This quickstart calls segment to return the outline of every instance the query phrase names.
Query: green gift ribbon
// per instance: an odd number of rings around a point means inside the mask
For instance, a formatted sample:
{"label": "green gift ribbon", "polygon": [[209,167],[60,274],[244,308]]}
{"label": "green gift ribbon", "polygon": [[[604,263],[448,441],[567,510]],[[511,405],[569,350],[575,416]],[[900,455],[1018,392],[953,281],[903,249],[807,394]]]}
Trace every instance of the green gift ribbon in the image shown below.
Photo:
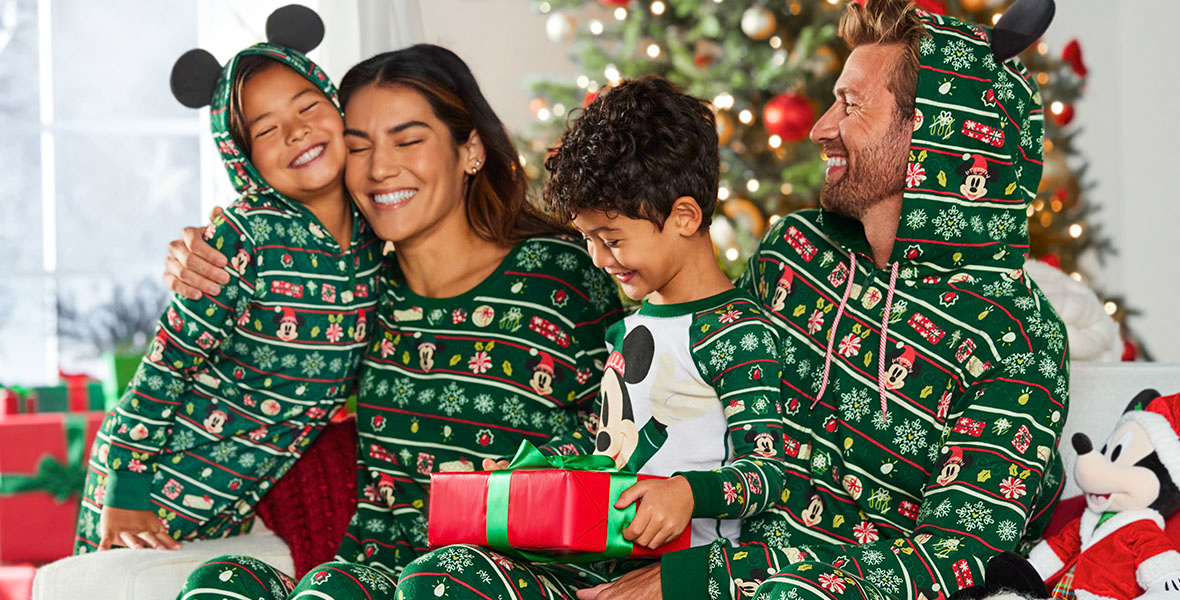
{"label": "green gift ribbon", "polygon": [[[530,442],[524,440],[506,470],[495,471],[490,474],[488,482],[486,521],[487,542],[488,546],[537,563],[580,563],[629,556],[633,550],[633,544],[622,537],[622,531],[634,518],[636,507],[635,502],[620,510],[613,508],[622,492],[636,483],[636,474],[618,471],[611,457],[603,455],[551,456],[543,454]],[[518,469],[551,469],[610,472],[607,536],[604,550],[599,553],[587,553],[574,556],[549,556],[512,548],[508,541],[508,502],[510,491],[512,471]]]}
{"label": "green gift ribbon", "polygon": [[86,418],[80,415],[65,415],[63,423],[66,442],[66,463],[48,454],[40,460],[35,474],[29,475],[0,473],[0,494],[8,495],[32,491],[46,491],[60,503],[81,492],[86,478],[87,467],[84,462],[85,458]]}

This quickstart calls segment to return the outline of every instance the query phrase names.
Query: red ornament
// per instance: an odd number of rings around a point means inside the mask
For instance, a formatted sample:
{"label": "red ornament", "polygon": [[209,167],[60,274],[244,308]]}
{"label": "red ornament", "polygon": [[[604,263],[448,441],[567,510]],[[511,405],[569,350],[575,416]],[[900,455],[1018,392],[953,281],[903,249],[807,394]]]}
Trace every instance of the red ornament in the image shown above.
{"label": "red ornament", "polygon": [[787,92],[773,97],[765,106],[763,113],[763,119],[766,129],[770,134],[777,135],[785,141],[790,142],[797,142],[806,138],[815,122],[815,110],[810,100],[805,96],[797,92]]}
{"label": "red ornament", "polygon": [[916,2],[917,8],[931,13],[943,15],[947,13],[947,7],[944,0],[917,0]]}
{"label": "red ornament", "polygon": [[1059,270],[1061,269],[1061,265],[1059,256],[1055,253],[1049,253],[1039,258],[1040,261],[1056,268]]}
{"label": "red ornament", "polygon": [[1060,113],[1053,114],[1053,118],[1058,125],[1063,127],[1069,124],[1073,119],[1075,115],[1075,110],[1073,106],[1074,105],[1066,104]]}
{"label": "red ornament", "polygon": [[630,0],[600,0],[602,4],[609,6],[616,7],[625,7],[630,4]]}
{"label": "red ornament", "polygon": [[1133,342],[1126,338],[1123,339],[1123,352],[1121,357],[1121,361],[1126,362],[1134,362],[1137,358],[1137,349]]}
{"label": "red ornament", "polygon": [[593,92],[587,92],[582,105],[584,107],[589,105],[597,97],[598,93],[597,91]]}
{"label": "red ornament", "polygon": [[1088,72],[1083,60],[1080,44],[1075,38],[1069,42],[1062,51],[1062,59],[1070,65],[1076,75],[1080,77],[1085,77]]}

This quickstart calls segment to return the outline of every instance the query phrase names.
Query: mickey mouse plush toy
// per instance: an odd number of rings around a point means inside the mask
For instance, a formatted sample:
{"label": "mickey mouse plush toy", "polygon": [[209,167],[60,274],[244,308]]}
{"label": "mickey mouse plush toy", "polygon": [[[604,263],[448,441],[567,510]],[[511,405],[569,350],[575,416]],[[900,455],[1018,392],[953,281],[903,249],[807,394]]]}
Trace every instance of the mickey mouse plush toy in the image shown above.
{"label": "mickey mouse plush toy", "polygon": [[[1039,578],[1052,586],[1052,598],[1075,597],[1079,600],[1127,600],[1145,598],[1180,598],[1180,547],[1164,531],[1165,520],[1180,509],[1180,490],[1176,484],[1180,468],[1180,394],[1163,396],[1151,389],[1140,392],[1131,402],[1101,448],[1095,449],[1089,437],[1079,432],[1071,439],[1078,456],[1074,472],[1075,480],[1084,493],[1087,507],[1082,516],[1033,548],[1028,559]],[[960,592],[953,599],[983,597],[1002,589],[1017,596],[1038,598],[1048,595],[1044,588],[1015,575],[1028,567],[1016,554],[1004,553],[988,562],[986,594],[977,588]]]}

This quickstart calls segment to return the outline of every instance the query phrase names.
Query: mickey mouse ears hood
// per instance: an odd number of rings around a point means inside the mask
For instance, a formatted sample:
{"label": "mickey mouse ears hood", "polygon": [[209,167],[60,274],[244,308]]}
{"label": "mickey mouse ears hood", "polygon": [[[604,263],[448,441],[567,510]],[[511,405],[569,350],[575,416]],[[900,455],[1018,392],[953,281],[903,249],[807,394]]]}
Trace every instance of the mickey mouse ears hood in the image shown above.
{"label": "mickey mouse ears hood", "polygon": [[[1042,171],[1043,112],[1041,95],[1029,72],[1014,56],[1037,40],[1053,18],[1053,0],[1019,0],[992,30],[952,18],[915,10],[928,35],[921,40],[915,116],[900,221],[890,261],[942,270],[982,265],[1019,270],[1029,247],[1026,207],[1035,199]],[[862,227],[855,221],[824,211],[825,228],[833,238],[854,249],[868,252]]]}
{"label": "mickey mouse ears hood", "polygon": [[324,35],[324,26],[319,16],[312,10],[300,5],[288,5],[273,12],[267,20],[266,29],[268,42],[255,44],[237,53],[223,68],[208,51],[197,49],[188,51],[177,60],[171,74],[171,88],[178,101],[191,108],[200,108],[209,104],[211,127],[214,139],[233,186],[241,194],[265,194],[281,197],[258,172],[250,160],[237,146],[230,133],[230,108],[232,99],[234,75],[242,58],[253,55],[264,56],[292,69],[316,85],[343,115],[335,87],[324,71],[304,55],[318,46]]}

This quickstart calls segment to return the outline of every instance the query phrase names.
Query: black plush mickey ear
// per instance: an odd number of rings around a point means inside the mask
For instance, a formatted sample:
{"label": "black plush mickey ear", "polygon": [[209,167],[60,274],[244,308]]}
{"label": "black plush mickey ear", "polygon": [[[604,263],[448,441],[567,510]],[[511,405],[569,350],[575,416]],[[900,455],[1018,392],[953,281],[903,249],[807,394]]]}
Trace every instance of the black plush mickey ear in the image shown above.
{"label": "black plush mickey ear", "polygon": [[190,108],[201,108],[210,104],[216,84],[223,67],[210,52],[202,49],[193,49],[182,55],[173,66],[170,78],[170,85],[172,93],[181,104]]}
{"label": "black plush mickey ear", "polygon": [[317,47],[323,39],[325,30],[323,22],[316,12],[305,6],[292,4],[277,9],[268,18],[266,24],[266,34],[268,42],[298,51],[305,54]]}
{"label": "black plush mickey ear", "polygon": [[1039,39],[1048,28],[1055,14],[1055,0],[1019,0],[1006,10],[1000,20],[992,29],[991,44],[993,54],[997,62],[1004,62],[1024,51]]}

